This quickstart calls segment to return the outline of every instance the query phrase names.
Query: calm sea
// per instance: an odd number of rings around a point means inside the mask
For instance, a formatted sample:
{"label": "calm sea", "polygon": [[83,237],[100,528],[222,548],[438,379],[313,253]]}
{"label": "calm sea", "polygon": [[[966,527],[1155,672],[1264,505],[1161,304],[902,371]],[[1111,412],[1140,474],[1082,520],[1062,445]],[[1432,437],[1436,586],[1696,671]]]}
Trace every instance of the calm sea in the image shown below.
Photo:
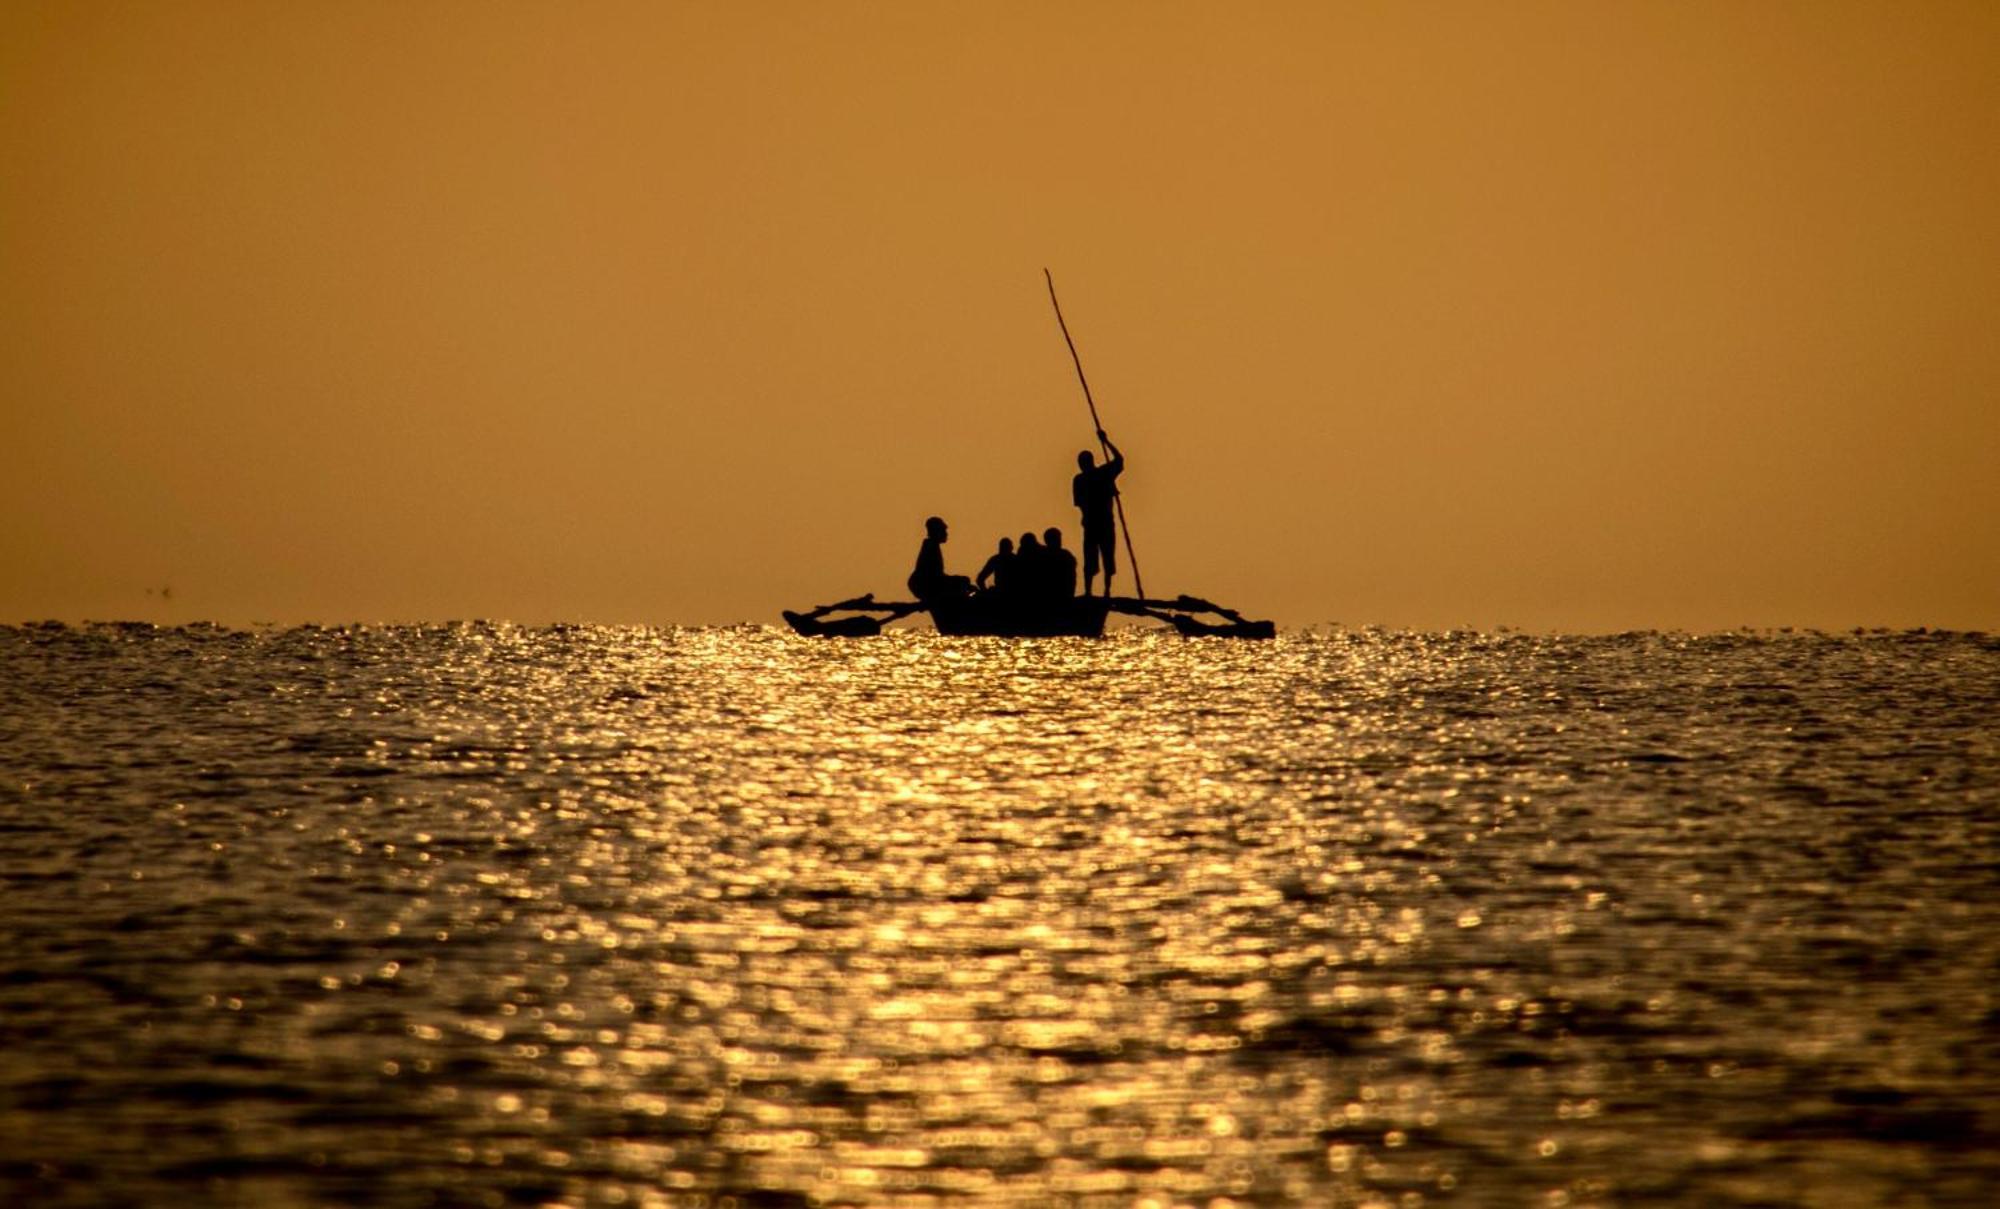
{"label": "calm sea", "polygon": [[1640,1205],[1989,1206],[2000,1176],[2000,638],[1938,633],[1537,636],[1337,631],[1248,644],[1127,634],[1102,641],[804,640],[767,628],[650,630],[469,625],[259,631],[118,626],[0,628],[0,1203],[199,1205]]}

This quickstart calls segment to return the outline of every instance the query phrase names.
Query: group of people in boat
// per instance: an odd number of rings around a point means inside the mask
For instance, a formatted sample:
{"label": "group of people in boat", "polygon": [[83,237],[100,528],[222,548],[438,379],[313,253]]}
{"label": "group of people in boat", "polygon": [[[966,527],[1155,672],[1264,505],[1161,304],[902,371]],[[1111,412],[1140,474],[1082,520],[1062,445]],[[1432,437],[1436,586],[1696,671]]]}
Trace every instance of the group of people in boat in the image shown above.
{"label": "group of people in boat", "polygon": [[[1062,531],[1056,527],[1046,529],[1039,539],[1032,531],[1022,534],[1018,545],[1004,536],[975,579],[946,573],[942,548],[950,533],[946,521],[934,515],[926,520],[926,535],[907,585],[914,596],[925,605],[959,600],[976,595],[1024,605],[1046,604],[1069,600],[1076,595],[1078,559],[1062,545]],[[1100,466],[1090,451],[1078,452],[1079,469],[1072,482],[1072,499],[1082,515],[1083,589],[1087,597],[1101,568],[1104,596],[1109,597],[1116,566],[1115,484],[1125,465],[1122,455],[1101,428],[1097,435],[1109,456]]]}

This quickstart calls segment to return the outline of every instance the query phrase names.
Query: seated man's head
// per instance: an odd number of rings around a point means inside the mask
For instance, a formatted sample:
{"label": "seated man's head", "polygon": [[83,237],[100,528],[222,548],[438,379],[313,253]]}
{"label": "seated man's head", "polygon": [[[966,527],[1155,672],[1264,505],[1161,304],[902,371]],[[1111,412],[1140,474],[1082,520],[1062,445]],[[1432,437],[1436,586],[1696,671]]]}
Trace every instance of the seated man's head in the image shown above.
{"label": "seated man's head", "polygon": [[1043,533],[1043,541],[1049,548],[1056,549],[1062,548],[1062,537],[1061,530],[1056,527],[1051,527]]}
{"label": "seated man's head", "polygon": [[946,522],[938,516],[932,516],[926,520],[925,525],[928,536],[940,541],[946,540],[948,532]]}

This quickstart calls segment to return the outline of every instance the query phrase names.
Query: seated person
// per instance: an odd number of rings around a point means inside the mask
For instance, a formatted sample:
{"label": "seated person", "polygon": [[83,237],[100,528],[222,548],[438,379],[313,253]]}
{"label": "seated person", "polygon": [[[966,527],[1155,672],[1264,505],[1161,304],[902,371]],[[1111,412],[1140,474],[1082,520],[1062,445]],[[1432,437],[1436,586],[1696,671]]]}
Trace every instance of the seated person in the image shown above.
{"label": "seated person", "polygon": [[941,518],[934,516],[926,520],[926,537],[920,549],[915,567],[907,582],[910,591],[922,603],[956,600],[968,595],[972,590],[971,580],[961,575],[949,575],[945,572],[941,546],[948,538],[948,527]]}
{"label": "seated person", "polygon": [[1076,591],[1078,564],[1076,556],[1063,547],[1061,529],[1051,526],[1043,535],[1045,578],[1041,586],[1047,600],[1066,600],[1074,597]]}
{"label": "seated person", "polygon": [[1000,593],[1008,593],[1013,586],[1015,556],[1012,538],[1002,537],[998,543],[996,553],[987,560],[975,579],[975,586],[982,591],[989,590]]}
{"label": "seated person", "polygon": [[1038,600],[1046,570],[1044,553],[1034,532],[1026,532],[1019,538],[1012,570],[1012,585],[1010,590],[1014,599],[1021,601]]}

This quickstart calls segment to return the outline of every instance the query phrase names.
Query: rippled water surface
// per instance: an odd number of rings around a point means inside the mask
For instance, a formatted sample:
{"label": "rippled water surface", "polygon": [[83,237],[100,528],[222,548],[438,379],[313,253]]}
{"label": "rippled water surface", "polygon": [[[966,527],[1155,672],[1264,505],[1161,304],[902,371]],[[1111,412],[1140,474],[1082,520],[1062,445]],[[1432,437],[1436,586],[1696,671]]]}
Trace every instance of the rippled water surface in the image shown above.
{"label": "rippled water surface", "polygon": [[1101,641],[803,640],[771,630],[531,629],[479,625],[254,632],[112,626],[0,628],[0,1203],[736,1205],[740,1204],[1989,1205],[2000,1183],[2000,640],[1936,634],[1549,637],[1331,632],[1249,644],[1129,635]]}

